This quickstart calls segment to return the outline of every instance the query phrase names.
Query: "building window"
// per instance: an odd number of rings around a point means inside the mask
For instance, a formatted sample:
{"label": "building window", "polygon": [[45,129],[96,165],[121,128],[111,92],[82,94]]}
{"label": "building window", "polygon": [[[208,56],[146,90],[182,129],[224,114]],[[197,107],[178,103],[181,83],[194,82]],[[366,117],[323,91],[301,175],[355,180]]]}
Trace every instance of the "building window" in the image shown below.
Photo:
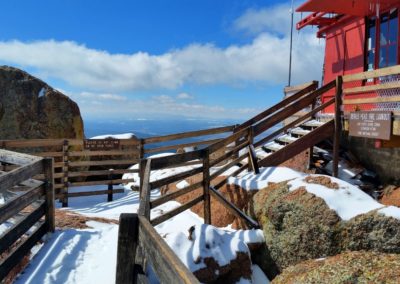
{"label": "building window", "polygon": [[390,11],[382,14],[378,17],[373,17],[369,19],[367,26],[367,70],[371,70],[395,65],[399,63],[398,48],[398,34],[399,30],[398,9],[393,9]]}

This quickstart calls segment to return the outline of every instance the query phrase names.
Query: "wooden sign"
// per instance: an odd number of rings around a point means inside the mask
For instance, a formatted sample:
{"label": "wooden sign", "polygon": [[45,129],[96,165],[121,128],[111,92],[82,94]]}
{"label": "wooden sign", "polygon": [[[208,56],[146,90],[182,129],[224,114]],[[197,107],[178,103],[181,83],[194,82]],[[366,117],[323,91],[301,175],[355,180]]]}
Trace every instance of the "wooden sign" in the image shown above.
{"label": "wooden sign", "polygon": [[386,140],[390,140],[391,136],[392,128],[392,112],[368,111],[359,111],[357,112],[351,112],[349,119],[349,135],[351,136],[369,138]]}
{"label": "wooden sign", "polygon": [[85,150],[96,151],[108,150],[119,149],[120,144],[120,140],[118,139],[85,139],[84,142],[84,148]]}

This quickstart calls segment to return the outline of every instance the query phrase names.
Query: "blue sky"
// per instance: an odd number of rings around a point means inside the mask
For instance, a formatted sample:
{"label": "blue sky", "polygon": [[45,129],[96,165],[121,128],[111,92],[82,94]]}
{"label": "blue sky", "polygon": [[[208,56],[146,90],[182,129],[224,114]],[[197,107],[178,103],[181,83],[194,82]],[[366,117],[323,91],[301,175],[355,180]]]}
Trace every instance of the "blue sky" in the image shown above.
{"label": "blue sky", "polygon": [[[85,119],[101,117],[118,117],[125,119],[178,116],[212,118],[247,118],[282,98],[282,89],[287,83],[287,71],[289,51],[290,2],[280,1],[213,0],[193,1],[175,0],[139,1],[117,0],[113,1],[73,0],[57,1],[27,0],[23,1],[1,1],[0,64],[12,65],[24,69],[73,98],[79,105]],[[315,38],[315,30],[306,29],[295,33],[294,63],[293,78],[295,84],[320,78],[324,44]]]}

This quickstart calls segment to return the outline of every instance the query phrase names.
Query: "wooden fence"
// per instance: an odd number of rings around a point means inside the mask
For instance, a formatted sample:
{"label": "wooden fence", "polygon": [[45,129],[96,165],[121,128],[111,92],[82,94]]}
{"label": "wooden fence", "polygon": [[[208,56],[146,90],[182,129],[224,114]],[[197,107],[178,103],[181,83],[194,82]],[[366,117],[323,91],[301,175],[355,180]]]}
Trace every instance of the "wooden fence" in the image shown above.
{"label": "wooden fence", "polygon": [[[10,170],[0,172],[0,195],[4,199],[4,203],[0,207],[0,224],[7,228],[1,233],[0,242],[0,281],[2,281],[8,274],[24,257],[28,256],[32,247],[48,232],[53,232],[55,228],[54,211],[54,200],[53,159],[36,157],[4,150],[0,150],[0,162],[5,165],[8,165]],[[33,180],[27,180],[37,175],[43,175],[43,181]]]}
{"label": "wooden fence", "polygon": [[[234,130],[236,126],[227,126],[203,130],[153,137],[142,139],[120,139],[118,149],[102,150],[89,150],[84,148],[84,140],[70,139],[40,139],[18,140],[0,140],[0,148],[37,155],[43,157],[51,157],[55,159],[54,168],[54,172],[56,196],[62,203],[63,207],[68,206],[68,198],[75,197],[107,194],[109,202],[113,200],[113,194],[123,192],[123,188],[115,188],[115,185],[136,181],[133,179],[123,179],[122,175],[128,173],[138,173],[139,169],[129,169],[129,166],[139,163],[141,159],[151,154],[169,151],[177,151],[186,147],[204,147],[215,142],[220,140],[222,136],[226,136]],[[97,185],[103,185],[106,187],[102,190],[98,190],[71,192],[71,188],[86,186],[94,186]],[[183,143],[181,141],[190,138],[197,140],[193,142]],[[158,145],[161,143],[170,145]],[[13,166],[5,166],[10,168]]]}
{"label": "wooden fence", "polygon": [[[230,212],[243,221],[250,228],[259,228],[258,223],[248,216],[228,200],[218,190],[225,184],[229,178],[237,175],[247,169],[259,173],[259,164],[266,166],[280,163],[314,145],[330,136],[334,139],[334,173],[337,177],[339,140],[341,129],[341,114],[340,110],[342,90],[341,77],[317,90],[313,91],[313,86],[309,86],[235,128],[233,134],[202,149],[171,156],[143,159],[140,164],[140,205],[138,214],[121,215],[118,247],[116,283],[146,283],[146,263],[151,265],[161,283],[199,283],[157,233],[153,227],[175,216],[203,201],[204,219],[205,224],[211,224],[211,196],[219,202]],[[289,151],[278,151],[272,159],[268,157],[258,161],[254,148],[279,135],[290,127],[294,127],[313,117],[316,113],[333,104],[337,112],[335,119],[311,132],[302,138],[293,146],[288,145]],[[199,181],[173,192],[162,196],[154,200],[149,199],[151,190],[177,182],[199,174],[203,177]],[[150,216],[151,209],[184,195],[200,189],[200,193],[189,201],[174,209],[154,218]],[[265,138],[265,133],[284,120],[308,106],[312,106],[310,111],[289,124],[269,134]],[[194,166],[187,168],[181,168],[176,174],[158,179],[153,179],[155,171],[172,167],[177,169],[189,163]],[[336,87],[336,96],[332,100],[317,107],[316,102],[323,94]],[[216,180],[220,175],[225,178]],[[235,166],[234,170],[226,173]]]}

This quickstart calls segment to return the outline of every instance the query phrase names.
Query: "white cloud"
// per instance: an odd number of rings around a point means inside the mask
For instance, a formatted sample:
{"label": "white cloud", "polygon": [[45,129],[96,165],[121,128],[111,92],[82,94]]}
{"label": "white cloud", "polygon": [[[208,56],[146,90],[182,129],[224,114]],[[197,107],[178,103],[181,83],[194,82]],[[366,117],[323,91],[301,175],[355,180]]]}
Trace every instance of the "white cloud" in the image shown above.
{"label": "white cloud", "polygon": [[[289,37],[287,33],[283,33],[283,20],[287,21],[287,11],[279,6],[274,10],[249,11],[236,22],[237,26],[255,31],[264,31],[254,38],[250,43],[242,45],[231,45],[225,48],[220,48],[212,44],[193,44],[155,56],[145,52],[138,52],[131,54],[112,54],[108,52],[89,48],[83,45],[70,41],[56,41],[52,40],[31,42],[11,41],[0,41],[0,61],[5,63],[35,70],[35,73],[44,79],[50,77],[63,80],[73,87],[98,92],[122,93],[131,92],[141,89],[175,89],[185,84],[197,84],[201,85],[218,84],[232,85],[262,82],[268,84],[285,84],[288,70],[289,44]],[[293,78],[298,83],[320,78],[323,55],[323,44],[319,44],[313,33],[302,33],[295,35],[293,59]],[[256,20],[249,22],[250,15],[259,15],[254,19],[262,19],[266,11],[274,24],[269,25],[257,24]],[[277,36],[276,32],[282,32]]]}
{"label": "white cloud", "polygon": [[187,93],[182,92],[184,93],[179,93],[177,96],[178,99],[186,100],[188,99],[192,99],[195,98],[191,95]]}

